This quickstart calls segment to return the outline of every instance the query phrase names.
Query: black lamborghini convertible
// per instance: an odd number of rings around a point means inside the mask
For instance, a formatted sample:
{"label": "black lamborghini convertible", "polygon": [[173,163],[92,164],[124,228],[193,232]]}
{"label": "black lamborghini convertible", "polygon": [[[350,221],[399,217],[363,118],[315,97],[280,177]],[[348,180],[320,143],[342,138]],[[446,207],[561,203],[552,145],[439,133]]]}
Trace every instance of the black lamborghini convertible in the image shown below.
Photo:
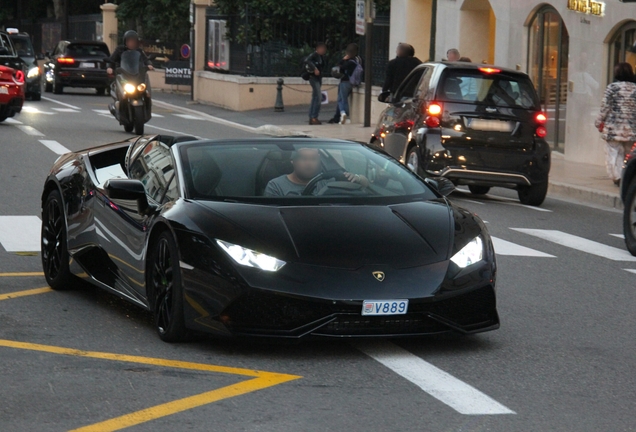
{"label": "black lamborghini convertible", "polygon": [[443,179],[422,179],[389,156],[354,142],[297,138],[203,141],[188,137],[146,136],[64,155],[56,161],[46,181],[42,197],[42,261],[46,278],[52,289],[68,289],[81,277],[153,312],[158,335],[165,341],[180,341],[191,332],[288,338],[316,337],[413,336],[453,331],[468,334],[499,328],[495,291],[496,263],[491,239],[481,219],[444,198],[454,189]]}

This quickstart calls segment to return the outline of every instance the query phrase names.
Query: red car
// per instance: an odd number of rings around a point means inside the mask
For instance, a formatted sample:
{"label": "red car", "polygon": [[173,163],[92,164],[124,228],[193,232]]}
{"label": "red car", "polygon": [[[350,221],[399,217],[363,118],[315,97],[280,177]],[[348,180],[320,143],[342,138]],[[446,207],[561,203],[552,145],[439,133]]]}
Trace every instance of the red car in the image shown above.
{"label": "red car", "polygon": [[25,81],[24,71],[18,70],[0,65],[0,122],[4,121],[7,117],[12,117],[21,111],[25,97],[24,83]]}

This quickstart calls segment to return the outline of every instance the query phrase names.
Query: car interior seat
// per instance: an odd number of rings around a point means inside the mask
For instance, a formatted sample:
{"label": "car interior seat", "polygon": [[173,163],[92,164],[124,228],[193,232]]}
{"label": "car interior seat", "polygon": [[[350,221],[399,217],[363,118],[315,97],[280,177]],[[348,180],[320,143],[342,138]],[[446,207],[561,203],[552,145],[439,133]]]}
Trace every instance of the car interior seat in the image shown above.
{"label": "car interior seat", "polygon": [[256,184],[256,196],[262,196],[269,181],[282,175],[290,174],[293,170],[291,159],[292,151],[271,150],[273,151],[268,152],[257,171]]}
{"label": "car interior seat", "polygon": [[200,196],[218,196],[222,195],[219,186],[222,176],[222,170],[214,159],[209,153],[202,149],[198,151],[194,149],[189,152],[190,165],[192,174],[192,182],[195,193]]}

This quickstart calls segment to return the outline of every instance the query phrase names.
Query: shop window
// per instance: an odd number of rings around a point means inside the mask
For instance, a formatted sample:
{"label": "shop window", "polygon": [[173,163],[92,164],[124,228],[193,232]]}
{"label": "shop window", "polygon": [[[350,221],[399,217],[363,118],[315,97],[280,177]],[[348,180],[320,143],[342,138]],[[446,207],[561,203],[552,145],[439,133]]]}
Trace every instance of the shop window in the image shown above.
{"label": "shop window", "polygon": [[226,36],[227,33],[225,20],[218,20],[208,19],[207,34],[206,68],[213,69],[229,70],[229,42]]}
{"label": "shop window", "polygon": [[632,66],[636,65],[636,21],[631,21],[619,28],[610,41],[610,53],[607,80],[609,85],[613,80],[613,70],[615,65],[622,62],[630,63]]}
{"label": "shop window", "polygon": [[529,27],[529,38],[527,70],[538,92],[542,107],[546,110],[549,120],[547,124],[548,134],[545,139],[556,150],[563,152],[565,141],[565,124],[567,108],[567,92],[569,35],[561,17],[553,7],[544,7],[539,10],[533,18]]}

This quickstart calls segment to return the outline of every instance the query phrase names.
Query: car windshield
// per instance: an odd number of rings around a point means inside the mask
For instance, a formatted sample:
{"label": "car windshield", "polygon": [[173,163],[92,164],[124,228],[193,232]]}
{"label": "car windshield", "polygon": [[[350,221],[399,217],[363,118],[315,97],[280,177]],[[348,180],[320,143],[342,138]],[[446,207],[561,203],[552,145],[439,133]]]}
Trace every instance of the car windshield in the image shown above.
{"label": "car windshield", "polygon": [[101,58],[109,56],[108,49],[105,45],[97,44],[70,44],[66,50],[66,55],[72,57],[99,57]]}
{"label": "car windshield", "polygon": [[261,203],[299,205],[321,203],[357,203],[398,202],[435,199],[435,195],[422,180],[394,159],[372,150],[360,144],[341,142],[323,142],[282,139],[277,143],[236,143],[205,142],[181,144],[178,151],[188,197],[195,199],[216,200],[257,201]]}
{"label": "car windshield", "polygon": [[13,36],[11,38],[16,51],[17,51],[18,56],[22,56],[33,57],[34,53],[33,47],[31,43],[30,38],[22,36]]}
{"label": "car windshield", "polygon": [[443,101],[484,104],[502,107],[509,107],[529,109],[540,109],[540,104],[530,79],[522,75],[494,74],[483,73],[477,70],[449,70],[445,74],[440,86],[439,99]]}

